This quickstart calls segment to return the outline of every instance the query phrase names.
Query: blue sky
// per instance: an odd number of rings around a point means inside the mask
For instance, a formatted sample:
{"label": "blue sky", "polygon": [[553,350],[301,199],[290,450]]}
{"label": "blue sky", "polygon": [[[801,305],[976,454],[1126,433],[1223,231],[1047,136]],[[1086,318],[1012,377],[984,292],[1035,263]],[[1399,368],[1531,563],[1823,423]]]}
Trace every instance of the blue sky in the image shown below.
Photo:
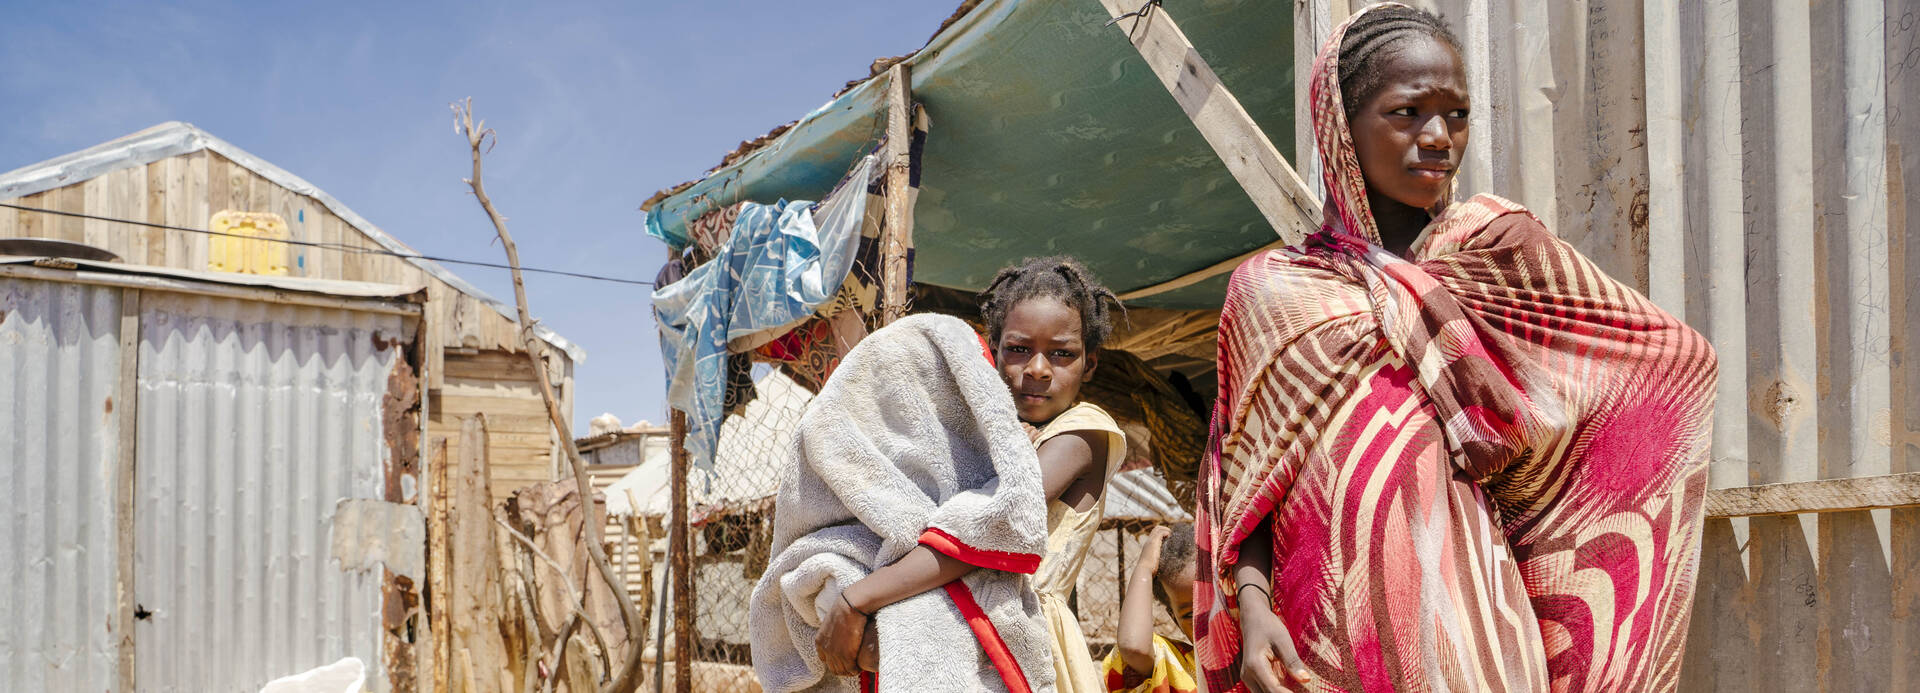
{"label": "blue sky", "polygon": [[[739,143],[818,107],[845,82],[865,75],[872,59],[916,50],[952,11],[958,0],[466,3],[109,3],[4,1],[0,12],[0,158],[0,171],[13,169],[171,120],[188,121],[308,180],[424,254],[496,261],[502,256],[483,215],[461,182],[469,167],[464,141],[453,133],[448,103],[468,96],[502,139],[485,162],[488,192],[507,216],[525,264],[648,280],[663,262],[664,246],[644,235],[638,205],[655,190],[698,176]],[[577,371],[576,432],[601,411],[626,420],[665,420],[659,351],[645,287],[531,275],[528,292],[537,318],[587,349],[588,359]],[[506,271],[454,266],[453,270],[503,300],[512,300]]]}

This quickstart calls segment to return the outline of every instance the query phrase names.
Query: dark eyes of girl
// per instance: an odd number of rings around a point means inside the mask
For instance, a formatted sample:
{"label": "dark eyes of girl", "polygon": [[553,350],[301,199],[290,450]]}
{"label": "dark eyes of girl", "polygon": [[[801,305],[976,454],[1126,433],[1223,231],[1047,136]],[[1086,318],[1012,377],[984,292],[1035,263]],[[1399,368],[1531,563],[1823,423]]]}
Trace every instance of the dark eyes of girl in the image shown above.
{"label": "dark eyes of girl", "polygon": [[[1391,110],[1388,114],[1403,117],[1415,117],[1418,115],[1416,107],[1411,106],[1407,106]],[[1466,118],[1469,114],[1469,110],[1464,108],[1447,111],[1446,117],[1453,118]]]}
{"label": "dark eyes of girl", "polygon": [[1058,350],[1054,352],[1054,356],[1058,358],[1073,358],[1077,355],[1073,352],[1065,350]]}
{"label": "dark eyes of girl", "polygon": [[1027,347],[1014,345],[1005,346],[1005,349],[1013,353],[1019,354],[1023,354],[1029,351]]}

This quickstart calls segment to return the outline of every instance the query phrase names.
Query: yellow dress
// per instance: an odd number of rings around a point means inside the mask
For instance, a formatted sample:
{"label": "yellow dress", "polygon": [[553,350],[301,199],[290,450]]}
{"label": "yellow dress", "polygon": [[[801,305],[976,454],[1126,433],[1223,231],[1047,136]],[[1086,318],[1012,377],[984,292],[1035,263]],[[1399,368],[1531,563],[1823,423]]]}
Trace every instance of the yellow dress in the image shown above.
{"label": "yellow dress", "polygon": [[1103,519],[1108,494],[1104,487],[1118,469],[1126,454],[1125,436],[1112,418],[1099,406],[1082,402],[1064,412],[1041,430],[1034,443],[1036,447],[1055,436],[1078,431],[1094,431],[1107,435],[1107,457],[1103,474],[1103,490],[1094,506],[1086,512],[1078,512],[1056,498],[1048,502],[1048,551],[1030,580],[1054,640],[1053,655],[1057,693],[1096,693],[1106,691],[1099,668],[1093,660],[1077,617],[1068,604],[1086,555]]}
{"label": "yellow dress", "polygon": [[1154,633],[1153,638],[1154,660],[1152,674],[1142,675],[1129,671],[1117,648],[1110,653],[1103,664],[1107,693],[1197,693],[1199,688],[1195,678],[1196,669],[1190,647],[1183,643],[1176,643]]}

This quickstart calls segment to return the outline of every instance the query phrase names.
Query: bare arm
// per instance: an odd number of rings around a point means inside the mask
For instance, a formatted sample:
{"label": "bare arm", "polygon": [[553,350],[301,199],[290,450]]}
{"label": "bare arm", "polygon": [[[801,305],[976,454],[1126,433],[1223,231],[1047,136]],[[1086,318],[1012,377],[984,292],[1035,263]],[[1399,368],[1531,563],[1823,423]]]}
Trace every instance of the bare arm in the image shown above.
{"label": "bare arm", "polygon": [[1171,531],[1164,525],[1153,528],[1143,544],[1138,562],[1129,575],[1121,607],[1116,647],[1127,668],[1137,673],[1151,675],[1154,665],[1153,612],[1154,599],[1152,585],[1159,563],[1162,543]]}
{"label": "bare arm", "polygon": [[1279,693],[1285,690],[1279,671],[1284,668],[1290,681],[1304,685],[1312,679],[1297,654],[1290,631],[1272,607],[1271,588],[1273,537],[1269,523],[1263,523],[1242,541],[1234,572],[1242,634],[1241,677],[1252,693]]}

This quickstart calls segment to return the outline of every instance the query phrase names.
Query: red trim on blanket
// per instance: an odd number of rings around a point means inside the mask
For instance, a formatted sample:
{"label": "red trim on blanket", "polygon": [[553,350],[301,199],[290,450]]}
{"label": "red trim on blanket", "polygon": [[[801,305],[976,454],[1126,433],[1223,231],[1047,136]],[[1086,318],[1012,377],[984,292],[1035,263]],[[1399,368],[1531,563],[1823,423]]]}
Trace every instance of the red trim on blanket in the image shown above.
{"label": "red trim on blanket", "polygon": [[919,538],[919,542],[934,550],[974,566],[1007,572],[1029,574],[1036,572],[1042,559],[1039,555],[978,549],[970,546],[938,528],[929,528]]}
{"label": "red trim on blanket", "polygon": [[859,677],[859,687],[860,693],[877,693],[878,689],[877,682],[877,673],[869,671],[861,671]]}
{"label": "red trim on blanket", "polygon": [[1031,693],[1031,689],[1024,674],[995,627],[978,604],[970,590],[961,580],[955,580],[947,584],[944,588],[972,630],[987,656],[1002,678],[1009,693]]}

